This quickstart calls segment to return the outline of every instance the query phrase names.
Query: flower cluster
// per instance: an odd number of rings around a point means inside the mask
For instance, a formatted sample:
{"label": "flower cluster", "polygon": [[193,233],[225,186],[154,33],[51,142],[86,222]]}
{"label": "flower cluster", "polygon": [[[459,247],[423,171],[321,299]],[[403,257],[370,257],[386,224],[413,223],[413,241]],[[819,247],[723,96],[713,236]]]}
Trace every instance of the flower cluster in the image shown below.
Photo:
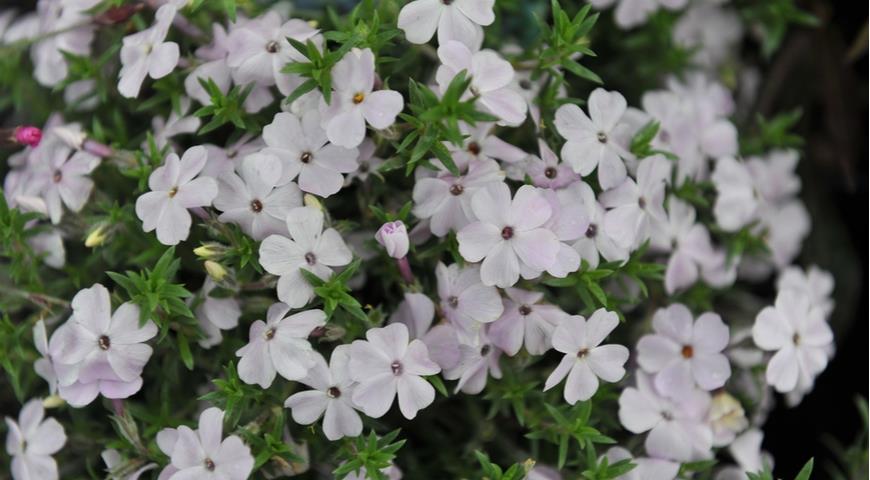
{"label": "flower cluster", "polygon": [[[30,49],[35,81],[64,91],[64,101],[40,128],[16,126],[3,185],[2,252],[29,306],[13,310],[36,346],[21,357],[48,385],[15,381],[15,395],[46,396],[26,401],[16,422],[8,419],[7,447],[15,480],[61,478],[53,455],[63,456],[72,477],[86,468],[64,453],[64,426],[44,414],[43,405],[87,411],[59,411],[69,430],[90,427],[100,431],[81,445],[101,452],[109,478],[214,479],[276,478],[317,470],[344,478],[400,478],[405,464],[429,478],[574,478],[579,476],[673,480],[713,458],[737,464],[716,470],[717,478],[769,470],[773,464],[760,452],[763,422],[775,390],[794,404],[807,394],[833,355],[833,277],[822,269],[793,264],[811,227],[795,169],[801,153],[785,143],[750,151],[736,121],[739,105],[718,69],[735,51],[743,28],[721,2],[688,6],[685,0],[589,0],[599,10],[615,4],[613,18],[620,28],[640,29],[660,8],[676,13],[673,42],[692,51],[689,67],[648,92],[616,91],[586,67],[596,16],[586,6],[569,15],[554,1],[534,43],[519,48],[504,42],[511,7],[488,0],[362,2],[346,15],[291,19],[279,5],[265,11],[253,3],[236,13],[235,2],[156,0],[121,6],[93,0],[39,0],[37,13],[0,13],[0,48]],[[505,442],[511,477],[478,451],[484,475],[457,463],[432,472],[427,453],[406,463],[393,424],[410,431],[406,439],[457,459],[497,437]],[[732,306],[736,293],[775,282],[776,298],[759,300],[754,311]],[[516,438],[532,439],[535,462],[523,464]],[[94,402],[101,395],[115,412],[110,424]]]}

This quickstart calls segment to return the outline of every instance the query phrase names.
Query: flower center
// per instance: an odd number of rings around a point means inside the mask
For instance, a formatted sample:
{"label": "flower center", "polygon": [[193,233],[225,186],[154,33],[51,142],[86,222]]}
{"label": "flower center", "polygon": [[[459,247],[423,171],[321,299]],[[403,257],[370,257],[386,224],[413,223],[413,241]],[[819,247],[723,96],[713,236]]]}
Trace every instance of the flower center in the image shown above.
{"label": "flower center", "polygon": [[300,161],[305,164],[310,163],[313,157],[311,153],[306,151],[302,153],[300,157]]}
{"label": "flower center", "polygon": [[207,457],[204,461],[204,467],[209,471],[214,471],[216,466],[215,465],[214,461],[210,458]]}
{"label": "flower center", "polygon": [[352,98],[353,103],[355,104],[359,104],[363,102],[365,98],[365,94],[361,92],[357,92]]}
{"label": "flower center", "polygon": [[334,386],[328,389],[326,393],[329,398],[338,398],[341,396],[341,392],[339,388]]}
{"label": "flower center", "polygon": [[264,334],[264,338],[268,341],[273,339],[275,335],[276,331],[275,328],[270,328],[266,330]]}
{"label": "flower center", "polygon": [[646,201],[644,197],[639,197],[638,201],[638,205],[641,209],[645,209],[646,205]]}
{"label": "flower center", "polygon": [[370,167],[368,162],[364,161],[361,161],[359,165],[359,171],[363,173],[368,172],[369,168]]}
{"label": "flower center", "polygon": [[111,345],[110,339],[107,335],[103,335],[98,338],[98,344],[99,348],[105,351],[109,349]]}
{"label": "flower center", "polygon": [[597,233],[597,225],[593,223],[591,223],[588,227],[584,235],[588,238],[592,238],[596,237]]}
{"label": "flower center", "polygon": [[442,4],[447,5],[451,5],[453,2],[453,0],[441,0]]}
{"label": "flower center", "polygon": [[402,364],[397,360],[390,365],[392,373],[397,376],[402,374],[403,369],[402,368]]}
{"label": "flower center", "polygon": [[307,264],[311,266],[315,265],[316,261],[317,261],[316,256],[313,252],[307,252],[304,257]]}
{"label": "flower center", "polygon": [[660,413],[662,418],[667,421],[669,421],[673,420],[673,415],[671,414],[672,413],[667,411],[663,411]]}
{"label": "flower center", "polygon": [[255,199],[251,202],[250,206],[252,211],[256,213],[260,213],[262,211],[263,207],[262,203],[259,199]]}
{"label": "flower center", "polygon": [[458,304],[458,298],[455,296],[450,296],[447,300],[448,305],[452,308],[457,308]]}
{"label": "flower center", "polygon": [[524,79],[519,81],[519,85],[522,89],[526,90],[530,90],[532,86],[531,82],[527,79]]}
{"label": "flower center", "polygon": [[449,190],[452,195],[457,196],[461,195],[464,191],[464,187],[460,184],[453,184],[450,188]]}
{"label": "flower center", "polygon": [[795,346],[799,345],[801,338],[799,334],[798,333],[794,333],[792,339],[793,342]]}
{"label": "flower center", "polygon": [[467,150],[471,153],[476,156],[480,154],[481,150],[481,149],[480,145],[476,142],[470,142],[467,147]]}
{"label": "flower center", "polygon": [[589,353],[589,349],[588,348],[584,348],[580,350],[579,350],[577,354],[577,357],[583,359],[581,358],[585,358]]}
{"label": "flower center", "polygon": [[270,53],[275,53],[279,51],[280,49],[280,44],[276,41],[272,41],[268,42],[265,47],[266,51]]}
{"label": "flower center", "polygon": [[508,240],[512,238],[514,235],[514,231],[512,227],[510,226],[506,226],[501,230],[501,235],[504,240]]}
{"label": "flower center", "polygon": [[690,345],[684,345],[681,350],[681,354],[684,358],[688,359],[693,357],[693,347]]}
{"label": "flower center", "polygon": [[551,179],[556,178],[557,174],[557,172],[556,168],[552,167],[547,167],[544,171],[544,173],[545,177]]}
{"label": "flower center", "polygon": [[597,133],[597,139],[601,144],[607,143],[608,138],[606,133],[601,131]]}
{"label": "flower center", "polygon": [[179,187],[175,186],[173,188],[169,190],[168,194],[169,198],[173,198],[178,192],[178,188]]}
{"label": "flower center", "polygon": [[480,350],[480,354],[483,358],[483,356],[487,356],[490,352],[491,350],[491,346],[487,344],[488,345],[483,345]]}
{"label": "flower center", "polygon": [[63,173],[59,170],[55,170],[52,177],[54,183],[60,183],[63,178]]}
{"label": "flower center", "polygon": [[530,314],[532,312],[532,308],[528,305],[525,305],[525,304],[520,306],[518,310],[519,312],[522,316],[526,316]]}

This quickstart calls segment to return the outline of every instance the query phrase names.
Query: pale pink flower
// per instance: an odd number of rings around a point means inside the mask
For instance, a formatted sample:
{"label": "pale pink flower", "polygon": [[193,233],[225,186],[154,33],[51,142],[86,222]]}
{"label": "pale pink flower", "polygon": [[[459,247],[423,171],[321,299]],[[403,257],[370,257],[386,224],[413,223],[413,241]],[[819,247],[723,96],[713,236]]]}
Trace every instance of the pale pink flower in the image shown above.
{"label": "pale pink flower", "polygon": [[547,201],[534,186],[525,185],[519,188],[513,200],[508,185],[499,182],[476,193],[472,201],[472,209],[479,220],[463,228],[457,235],[460,253],[467,261],[476,262],[483,261],[481,268],[481,280],[485,285],[505,288],[514,285],[522,274],[523,278],[535,278],[553,265],[559,250],[559,241],[555,234],[542,226],[550,219],[552,211]]}
{"label": "pale pink flower", "polygon": [[[101,452],[101,458],[106,466],[105,470],[108,477],[113,480],[138,480],[144,472],[157,468],[157,463],[148,463],[129,473],[129,468],[122,456],[116,449],[106,449]],[[113,472],[124,471],[124,475],[113,475]]]}
{"label": "pale pink flower", "polygon": [[173,480],[195,479],[200,480],[244,480],[248,478],[253,469],[255,461],[248,446],[237,436],[233,434],[223,439],[223,422],[224,412],[215,407],[206,409],[200,416],[197,431],[183,425],[177,428],[177,438],[171,456],[171,465],[179,470],[169,478]]}
{"label": "pale pink flower", "polygon": [[503,299],[504,313],[491,326],[488,331],[488,335],[494,344],[510,356],[516,355],[524,344],[527,351],[532,355],[542,355],[552,347],[552,334],[558,324],[569,315],[557,306],[541,302],[544,296],[543,292],[529,291],[509,287],[505,292],[507,297]]}
{"label": "pale pink flower", "polygon": [[[177,148],[176,144],[170,141],[171,138],[179,135],[195,133],[202,123],[201,119],[191,114],[191,100],[187,97],[181,97],[178,110],[173,109],[166,118],[159,116],[152,117],[152,126],[153,136],[155,144],[159,150],[170,144]],[[147,151],[150,147],[146,139],[141,145],[141,148]]]}
{"label": "pale pink flower", "polygon": [[[525,175],[524,167],[528,154],[521,149],[504,141],[494,135],[495,123],[480,122],[472,126],[460,121],[459,128],[464,137],[462,146],[458,146],[450,142],[442,142],[451,154],[452,160],[462,172],[475,161],[489,159],[500,161],[508,177],[514,180],[522,181]],[[441,168],[442,173],[447,169]]]}
{"label": "pale pink flower", "polygon": [[320,125],[320,117],[316,109],[305,113],[301,120],[291,113],[283,112],[276,114],[272,123],[263,128],[263,138],[267,146],[263,151],[280,159],[283,166],[283,171],[276,184],[281,185],[298,177],[298,184],[303,191],[326,197],[339,192],[344,182],[343,173],[348,173],[357,169],[358,150],[354,148],[349,149],[333,144],[327,144],[328,140],[325,132]]}
{"label": "pale pink flower", "polygon": [[635,249],[649,239],[651,232],[651,223],[665,221],[666,217],[663,204],[665,199],[665,188],[670,179],[671,169],[671,162],[662,155],[655,155],[641,160],[638,168],[637,181],[627,178],[619,185],[601,194],[600,199],[603,206],[610,209],[605,215],[604,226],[610,236],[619,247],[627,249]]}
{"label": "pale pink flower", "polygon": [[688,0],[590,0],[590,4],[597,9],[603,9],[612,6],[614,3],[618,3],[615,9],[614,16],[615,21],[618,26],[624,29],[630,29],[644,24],[650,16],[658,10],[660,6],[670,10],[678,10],[684,7],[688,2]]}
{"label": "pale pink flower", "polygon": [[497,289],[492,286],[487,286],[482,283],[480,277],[480,267],[473,265],[462,267],[456,263],[447,267],[440,261],[436,267],[437,288],[440,299],[440,307],[444,315],[452,325],[465,334],[475,334],[482,324],[490,323],[498,319],[503,311],[502,301]]}
{"label": "pale pink flower", "polygon": [[486,385],[489,375],[498,380],[503,376],[499,365],[499,361],[502,351],[494,345],[487,333],[488,328],[484,327],[478,330],[470,342],[459,344],[460,356],[459,360],[454,367],[443,372],[444,378],[450,380],[458,379],[454,392],[462,392],[473,395],[482,392]]}
{"label": "pale pink flower", "polygon": [[287,217],[287,229],[290,238],[280,235],[270,235],[261,243],[259,251],[261,264],[266,271],[280,277],[277,286],[278,299],[295,309],[307,304],[314,296],[313,288],[300,271],[304,269],[326,281],[332,274],[332,268],[347,265],[352,259],[352,254],[337,231],[332,228],[323,229],[324,216],[321,210],[311,207],[299,207],[290,211]]}
{"label": "pale pink flower", "polygon": [[327,439],[334,441],[346,436],[353,437],[360,435],[362,428],[362,422],[351,400],[354,392],[355,384],[350,378],[348,368],[350,345],[340,345],[334,349],[328,366],[321,354],[314,352],[315,363],[306,376],[298,381],[313,389],[295,393],[286,399],[284,406],[291,409],[291,414],[295,422],[304,425],[310,425],[323,416],[323,430]]}
{"label": "pale pink flower", "polygon": [[619,398],[619,421],[626,429],[635,434],[649,432],[645,441],[645,452],[652,457],[684,462],[710,458],[712,444],[712,431],[706,420],[706,414],[711,400],[708,393],[698,390],[691,390],[689,394],[673,400],[666,398],[656,391],[651,379],[644,373],[636,372],[637,386],[625,388]]}
{"label": "pale pink flower", "polygon": [[377,130],[385,129],[394,123],[396,116],[403,110],[404,102],[400,93],[392,90],[374,90],[375,82],[375,59],[371,49],[360,50],[355,48],[349,52],[332,68],[332,86],[333,90],[329,104],[321,103],[320,109],[322,117],[321,124],[325,128],[328,139],[334,144],[348,148],[355,148],[364,141],[366,124]]}
{"label": "pale pink flower", "polygon": [[156,230],[158,240],[165,245],[175,245],[188,238],[192,221],[187,209],[210,205],[218,192],[217,183],[213,178],[207,177],[196,178],[206,164],[207,153],[204,147],[196,146],[186,150],[180,160],[176,153],[168,154],[163,165],[154,170],[149,178],[150,191],[138,197],[135,208],[137,216],[143,221],[143,231],[148,232]]}
{"label": "pale pink flower", "polygon": [[375,156],[376,146],[373,140],[366,138],[358,147],[359,154],[357,170],[349,173],[345,180],[345,186],[349,185],[352,180],[356,178],[361,182],[366,182],[370,175],[380,176],[377,172],[378,168],[384,163],[384,159],[379,157]]}
{"label": "pale pink flower", "polygon": [[52,139],[44,144],[35,155],[31,181],[38,186],[39,192],[45,202],[48,213],[53,224],[58,224],[62,217],[64,204],[71,212],[81,212],[93,189],[94,184],[89,175],[100,163],[99,158],[82,151],[75,151],[62,142]]}
{"label": "pale pink flower", "polygon": [[680,463],[662,459],[643,457],[639,457],[635,458],[629,451],[624,448],[619,446],[609,448],[604,456],[608,459],[610,465],[623,460],[629,460],[636,466],[627,473],[615,478],[614,480],[674,480],[678,475],[680,468]]}
{"label": "pale pink flower", "polygon": [[283,303],[276,303],[268,308],[266,321],[258,320],[251,324],[249,332],[249,343],[237,351],[236,355],[241,358],[238,364],[238,377],[248,384],[257,384],[265,389],[271,385],[277,373],[287,380],[297,381],[305,377],[315,363],[314,351],[307,339],[313,329],[326,325],[326,314],[321,310],[309,310],[286,316],[291,308]]}
{"label": "pale pink flower", "polygon": [[200,295],[202,299],[194,312],[205,337],[199,340],[198,344],[203,348],[210,348],[221,343],[222,339],[221,330],[229,330],[237,327],[241,312],[239,302],[235,297],[221,298],[210,296],[211,291],[217,286],[210,276],[206,276]]}
{"label": "pale pink flower", "polygon": [[431,299],[421,293],[406,292],[403,300],[389,318],[388,323],[402,323],[408,328],[410,339],[420,339],[427,346],[431,360],[438,364],[444,370],[455,367],[460,358],[459,338],[453,325],[449,323],[442,323],[432,326],[435,315],[435,306]]}
{"label": "pale pink flower", "polygon": [[589,268],[594,269],[598,267],[601,257],[606,261],[622,261],[627,260],[629,256],[628,249],[617,245],[617,244],[604,227],[605,215],[605,209],[598,201],[592,188],[584,182],[576,182],[565,188],[566,192],[559,195],[575,199],[584,208],[584,215],[578,216],[577,220],[583,222],[585,229],[583,235],[574,242],[572,246],[588,264]]}
{"label": "pale pink flower", "polygon": [[30,50],[34,77],[40,84],[49,87],[56,86],[69,76],[69,68],[64,52],[79,56],[88,57],[91,53],[91,44],[94,38],[95,26],[91,20],[92,15],[88,11],[99,5],[99,0],[66,0],[62,1],[37,1],[37,16],[32,17],[26,16],[17,20],[5,34],[4,43],[9,44],[19,40],[29,39],[34,41]]}
{"label": "pale pink flower", "polygon": [[407,256],[409,248],[409,240],[407,230],[404,224],[400,219],[396,221],[384,223],[375,234],[375,238],[380,245],[384,247],[389,256],[396,259],[401,259]]}
{"label": "pale pink flower", "polygon": [[6,441],[6,451],[11,458],[10,473],[15,480],[55,480],[59,479],[57,464],[52,455],[58,452],[64,445],[67,439],[63,426],[53,418],[45,418],[43,405],[41,400],[37,398],[29,401],[24,405],[19,414],[18,422],[8,417],[4,418],[8,429]]}
{"label": "pale pink flower", "polygon": [[456,41],[461,42],[469,48],[478,49],[483,39],[483,31],[481,26],[491,25],[495,18],[493,8],[496,0],[459,0],[446,2],[441,0],[415,0],[404,5],[399,13],[398,22],[398,28],[403,30],[409,43],[422,44],[428,42],[438,30],[438,43],[442,45],[450,41]]}
{"label": "pale pink flower", "polygon": [[419,218],[430,220],[429,226],[432,234],[443,238],[450,230],[457,231],[469,224],[475,218],[471,204],[475,193],[488,185],[499,183],[506,177],[495,160],[485,159],[470,162],[466,171],[458,177],[444,171],[434,177],[417,179],[412,194],[415,206],[412,213]]}
{"label": "pale pink flower", "polygon": [[214,200],[214,206],[223,212],[219,217],[220,222],[234,223],[240,226],[244,232],[256,240],[261,240],[272,234],[279,234],[286,231],[286,219],[291,210],[302,206],[302,194],[298,186],[292,182],[281,185],[277,183],[282,173],[282,164],[276,156],[265,153],[257,153],[246,156],[238,169],[238,173],[226,173],[218,179],[218,193]]}
{"label": "pale pink flower", "polygon": [[567,377],[564,393],[565,400],[572,405],[579,401],[586,401],[594,395],[599,385],[599,379],[611,383],[617,382],[625,376],[624,364],[628,360],[629,352],[625,346],[615,344],[601,345],[604,340],[620,323],[617,315],[602,308],[595,311],[588,320],[579,315],[567,316],[561,320],[552,335],[552,345],[556,350],[565,354],[560,363],[547,379],[544,388],[546,392]]}
{"label": "pale pink flower", "polygon": [[463,98],[467,99],[477,95],[477,101],[483,110],[499,118],[499,124],[517,126],[525,121],[527,108],[523,97],[513,89],[511,82],[514,76],[514,70],[510,63],[493,50],[472,51],[465,45],[456,41],[442,43],[438,50],[438,56],[442,63],[436,73],[436,81],[443,94],[455,76],[464,70],[471,83]]}
{"label": "pale pink flower", "polygon": [[554,121],[558,133],[567,140],[561,151],[562,160],[571,165],[575,172],[585,177],[597,167],[598,171],[597,177],[602,189],[610,189],[622,183],[627,174],[626,167],[623,161],[634,158],[618,140],[621,130],[627,127],[622,122],[627,106],[625,98],[619,92],[609,92],[598,87],[590,95],[588,102],[589,117],[575,104],[565,104],[557,110]]}
{"label": "pale pink flower", "polygon": [[731,375],[731,369],[727,357],[722,353],[728,344],[729,336],[729,329],[722,321],[719,315],[711,312],[704,313],[694,320],[691,312],[683,304],[673,304],[666,308],[660,309],[653,315],[653,328],[656,333],[643,336],[637,343],[638,363],[643,370],[655,375],[654,380],[657,390],[666,396],[678,398],[689,394],[696,386],[707,391],[722,387]]}
{"label": "pale pink flower", "polygon": [[578,190],[572,189],[553,190],[549,189],[540,189],[542,193],[550,205],[553,214],[544,226],[553,232],[560,242],[556,259],[546,271],[551,275],[558,278],[564,278],[571,273],[576,272],[581,266],[581,257],[578,251],[572,247],[572,243],[584,236],[588,229],[586,211]]}
{"label": "pale pink flower", "polygon": [[[703,68],[713,70],[717,68],[731,56],[736,54],[744,33],[744,25],[738,12],[724,4],[700,2],[692,4],[682,13],[672,29],[672,38],[675,44],[692,53],[693,63]],[[744,84],[741,80],[741,91]]]}
{"label": "pale pink flower", "polygon": [[179,60],[179,47],[177,43],[164,41],[177,11],[175,6],[168,4],[159,8],[155,15],[155,22],[153,26],[145,30],[126,36],[123,40],[123,44],[120,54],[122,66],[119,75],[118,91],[123,96],[129,98],[136,98],[146,76],[156,79],[164,77],[172,72]]}
{"label": "pale pink flower", "polygon": [[553,150],[540,138],[538,142],[540,157],[534,156],[529,160],[526,169],[527,174],[530,176],[534,185],[541,188],[558,189],[564,188],[581,179],[573,170],[570,165],[561,162]]}
{"label": "pale pink flower", "polygon": [[834,309],[834,303],[831,297],[834,287],[834,276],[829,272],[821,269],[815,265],[812,265],[804,271],[800,266],[790,266],[783,270],[778,277],[776,285],[777,291],[790,290],[795,291],[801,296],[809,299],[811,306],[820,308],[827,319]]}
{"label": "pale pink flower", "polygon": [[33,328],[33,335],[35,347],[41,357],[34,362],[34,369],[38,375],[44,379],[49,385],[49,393],[54,396],[57,392],[58,386],[58,377],[50,350],[49,341],[44,320],[40,319],[36,323]]}
{"label": "pale pink flower", "polygon": [[375,418],[381,417],[388,411],[397,395],[400,411],[407,419],[413,419],[418,411],[433,403],[435,396],[435,390],[422,376],[434,375],[441,371],[440,367],[430,359],[426,345],[420,340],[409,341],[408,327],[401,323],[395,323],[385,327],[368,329],[365,340],[355,340],[351,345],[350,375],[353,380],[359,383],[353,394],[353,402],[369,416]]}

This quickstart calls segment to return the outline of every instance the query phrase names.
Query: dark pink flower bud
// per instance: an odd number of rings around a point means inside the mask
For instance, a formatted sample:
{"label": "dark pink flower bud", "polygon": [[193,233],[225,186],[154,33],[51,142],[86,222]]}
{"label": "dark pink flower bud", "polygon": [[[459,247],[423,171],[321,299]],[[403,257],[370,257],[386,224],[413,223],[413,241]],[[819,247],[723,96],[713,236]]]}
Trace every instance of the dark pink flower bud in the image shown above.
{"label": "dark pink flower bud", "polygon": [[40,143],[42,136],[42,131],[38,127],[30,126],[20,126],[14,129],[14,138],[15,142],[24,145],[35,147]]}

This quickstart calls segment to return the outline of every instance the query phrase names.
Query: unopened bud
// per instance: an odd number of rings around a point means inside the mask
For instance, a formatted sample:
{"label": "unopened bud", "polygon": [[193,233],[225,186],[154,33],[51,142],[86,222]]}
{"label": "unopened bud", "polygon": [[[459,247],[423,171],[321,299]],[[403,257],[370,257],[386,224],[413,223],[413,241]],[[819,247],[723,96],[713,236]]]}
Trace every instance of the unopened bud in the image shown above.
{"label": "unopened bud", "polygon": [[317,197],[311,194],[306,193],[303,198],[304,205],[308,207],[312,207],[322,211],[323,207],[321,203],[317,198]]}
{"label": "unopened bud", "polygon": [[208,274],[214,281],[219,282],[227,275],[227,270],[219,263],[211,260],[207,260],[203,263]]}
{"label": "unopened bud", "polygon": [[59,407],[65,404],[65,400],[58,395],[51,395],[51,396],[44,398],[42,402],[44,408],[48,409],[55,408]]}
{"label": "unopened bud", "polygon": [[42,138],[42,131],[38,127],[32,126],[19,126],[14,129],[13,138],[14,142],[23,145],[34,147],[38,146]]}
{"label": "unopened bud", "polygon": [[198,247],[193,250],[194,254],[201,258],[206,259],[213,259],[222,256],[227,247],[217,243],[206,243]]}
{"label": "unopened bud", "polygon": [[393,222],[388,222],[382,225],[376,233],[375,238],[379,244],[383,246],[390,257],[400,259],[407,256],[409,248],[409,239],[406,227],[402,221],[398,220]]}
{"label": "unopened bud", "polygon": [[103,223],[91,231],[86,238],[85,242],[85,246],[89,248],[93,248],[104,244],[107,238],[106,226]]}

